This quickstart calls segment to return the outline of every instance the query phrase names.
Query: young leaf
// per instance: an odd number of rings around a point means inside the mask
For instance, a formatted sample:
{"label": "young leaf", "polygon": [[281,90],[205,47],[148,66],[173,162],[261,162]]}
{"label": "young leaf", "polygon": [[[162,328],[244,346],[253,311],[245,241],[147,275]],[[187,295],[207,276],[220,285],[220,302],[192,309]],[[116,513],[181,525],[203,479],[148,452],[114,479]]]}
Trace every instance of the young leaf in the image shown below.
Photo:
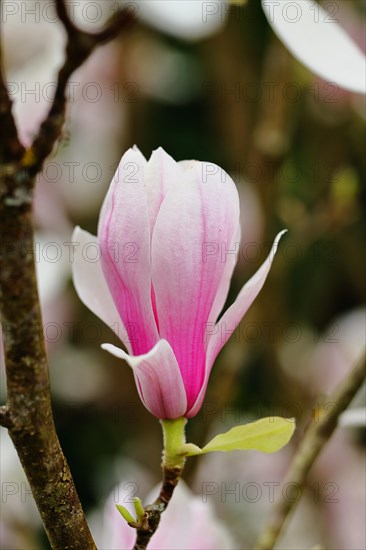
{"label": "young leaf", "polygon": [[127,523],[136,523],[136,521],[135,519],[125,507],[119,504],[115,504],[117,509],[120,513]]}
{"label": "young leaf", "polygon": [[140,523],[144,517],[145,511],[141,501],[138,497],[134,497],[134,500],[133,500],[135,511],[137,515],[137,519]]}
{"label": "young leaf", "polygon": [[295,429],[295,420],[278,417],[267,417],[248,424],[234,427],[227,432],[216,436],[206,445],[202,449],[202,453],[206,453],[214,451],[253,450],[258,450],[267,453],[272,453],[277,451],[287,444],[291,437]]}

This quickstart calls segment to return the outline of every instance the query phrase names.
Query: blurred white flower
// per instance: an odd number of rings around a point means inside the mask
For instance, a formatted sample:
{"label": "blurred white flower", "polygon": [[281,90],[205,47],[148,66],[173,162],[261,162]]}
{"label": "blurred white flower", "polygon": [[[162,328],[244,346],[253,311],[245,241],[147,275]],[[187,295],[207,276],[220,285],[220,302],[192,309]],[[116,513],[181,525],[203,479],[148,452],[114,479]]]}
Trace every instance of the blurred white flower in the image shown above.
{"label": "blurred white flower", "polygon": [[[294,56],[311,71],[328,81],[336,84],[342,88],[358,93],[366,93],[366,56],[339,24],[337,17],[338,9],[334,2],[328,7],[329,12],[312,0],[301,0],[301,2],[289,2],[285,0],[262,0],[263,10],[271,26],[279,38]],[[162,31],[184,39],[201,39],[220,29],[226,21],[231,5],[237,2],[226,0],[221,1],[183,0],[143,0],[138,2],[138,14],[140,18]],[[245,5],[241,9],[246,10]]]}
{"label": "blurred white flower", "polygon": [[228,7],[227,3],[222,0],[205,1],[203,0],[140,0],[138,3],[138,14],[141,19],[162,31],[184,39],[193,40],[201,39],[212,34],[221,28],[226,19]]}
{"label": "blurred white flower", "polygon": [[348,90],[359,93],[366,93],[366,59],[364,54],[338,23],[337,15],[338,11],[335,2],[329,3],[329,12],[323,9],[318,3],[311,0],[301,0],[301,2],[288,2],[284,0],[262,0],[262,6],[268,21],[279,38],[297,59],[310,70],[319,76]]}
{"label": "blurred white flower", "polygon": [[340,425],[344,427],[366,427],[366,407],[359,407],[350,409],[341,414],[339,420]]}

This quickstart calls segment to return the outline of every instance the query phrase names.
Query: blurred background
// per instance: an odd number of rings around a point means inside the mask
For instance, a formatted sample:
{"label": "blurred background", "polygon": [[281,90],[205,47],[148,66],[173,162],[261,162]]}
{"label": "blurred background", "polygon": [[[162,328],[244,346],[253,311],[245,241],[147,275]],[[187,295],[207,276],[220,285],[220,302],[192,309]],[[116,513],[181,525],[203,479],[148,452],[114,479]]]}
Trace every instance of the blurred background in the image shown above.
{"label": "blurred background", "polygon": [[[289,497],[280,482],[306,427],[329,391],[346,375],[365,349],[365,99],[320,79],[298,63],[273,32],[258,1],[249,0],[241,6],[206,2],[205,13],[200,2],[165,2],[128,2],[136,14],[136,23],[128,34],[97,50],[70,79],[67,123],[63,137],[38,179],[35,198],[36,252],[56,427],[99,548],[129,548],[122,519],[112,530],[107,512],[110,501],[127,505],[136,494],[143,499],[160,479],[161,436],[159,423],[140,403],[130,367],[99,349],[101,343],[114,341],[112,333],[78,300],[70,276],[70,237],[75,224],[95,234],[100,206],[122,154],[135,143],[147,158],[160,145],[176,160],[195,159],[216,162],[234,178],[241,201],[242,240],[228,304],[264,260],[277,231],[288,228],[264,289],[217,360],[201,412],[188,425],[188,439],[201,446],[211,435],[270,414],[297,417],[299,430],[291,444],[273,456],[241,452],[190,459],[184,477],[195,497],[189,493],[174,521],[180,521],[191,501],[199,504],[195,517],[217,534],[211,542],[198,537],[182,548],[250,548],[269,518],[274,499]],[[311,471],[303,497],[277,548],[295,550],[315,547],[338,550],[365,549],[365,428],[341,427]],[[50,1],[3,1],[3,50],[9,90],[23,143],[29,143],[51,103],[57,71],[63,59],[64,36]],[[1,548],[12,550],[48,548],[30,491],[5,430],[1,429]],[[365,1],[324,2],[362,50],[366,50],[364,26]],[[71,3],[74,21],[83,28],[95,31],[122,2],[81,0]],[[6,400],[4,367],[1,363],[1,400]],[[363,389],[352,406],[365,406]],[[169,537],[158,548],[175,548]]]}

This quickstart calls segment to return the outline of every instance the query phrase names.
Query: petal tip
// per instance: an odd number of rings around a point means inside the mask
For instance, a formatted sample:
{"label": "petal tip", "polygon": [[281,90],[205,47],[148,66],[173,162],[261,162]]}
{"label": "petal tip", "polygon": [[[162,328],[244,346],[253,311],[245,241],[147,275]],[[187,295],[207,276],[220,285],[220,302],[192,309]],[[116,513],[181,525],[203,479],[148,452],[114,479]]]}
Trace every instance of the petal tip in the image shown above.
{"label": "petal tip", "polygon": [[74,241],[77,239],[77,235],[83,230],[81,228],[78,224],[74,229],[72,233],[71,240]]}
{"label": "petal tip", "polygon": [[112,344],[106,343],[102,344],[101,345],[101,349],[120,359],[124,359],[129,356],[123,351],[123,350]]}

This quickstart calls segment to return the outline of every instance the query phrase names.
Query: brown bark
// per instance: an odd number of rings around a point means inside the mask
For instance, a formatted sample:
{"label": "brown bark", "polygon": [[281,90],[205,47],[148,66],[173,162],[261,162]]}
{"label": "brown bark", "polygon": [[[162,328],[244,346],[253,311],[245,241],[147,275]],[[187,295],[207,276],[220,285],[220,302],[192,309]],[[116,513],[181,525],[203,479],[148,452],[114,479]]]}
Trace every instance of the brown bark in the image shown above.
{"label": "brown bark", "polygon": [[63,0],[55,0],[58,15],[67,33],[66,57],[65,62],[59,73],[55,96],[52,106],[31,147],[27,151],[19,141],[4,77],[1,70],[0,87],[0,127],[2,131],[2,147],[0,151],[0,307],[7,380],[7,403],[0,408],[0,424],[7,428],[28,479],[52,549],[95,549],[96,547],[88,527],[66,459],[63,454],[57,435],[52,414],[48,369],[35,271],[32,204],[35,176],[42,168],[45,160],[61,135],[65,118],[66,96],[65,92],[68,78],[87,58],[96,46],[112,39],[122,30],[130,26],[133,20],[132,14],[127,11],[118,12],[101,32],[95,35],[79,31],[68,17]]}

